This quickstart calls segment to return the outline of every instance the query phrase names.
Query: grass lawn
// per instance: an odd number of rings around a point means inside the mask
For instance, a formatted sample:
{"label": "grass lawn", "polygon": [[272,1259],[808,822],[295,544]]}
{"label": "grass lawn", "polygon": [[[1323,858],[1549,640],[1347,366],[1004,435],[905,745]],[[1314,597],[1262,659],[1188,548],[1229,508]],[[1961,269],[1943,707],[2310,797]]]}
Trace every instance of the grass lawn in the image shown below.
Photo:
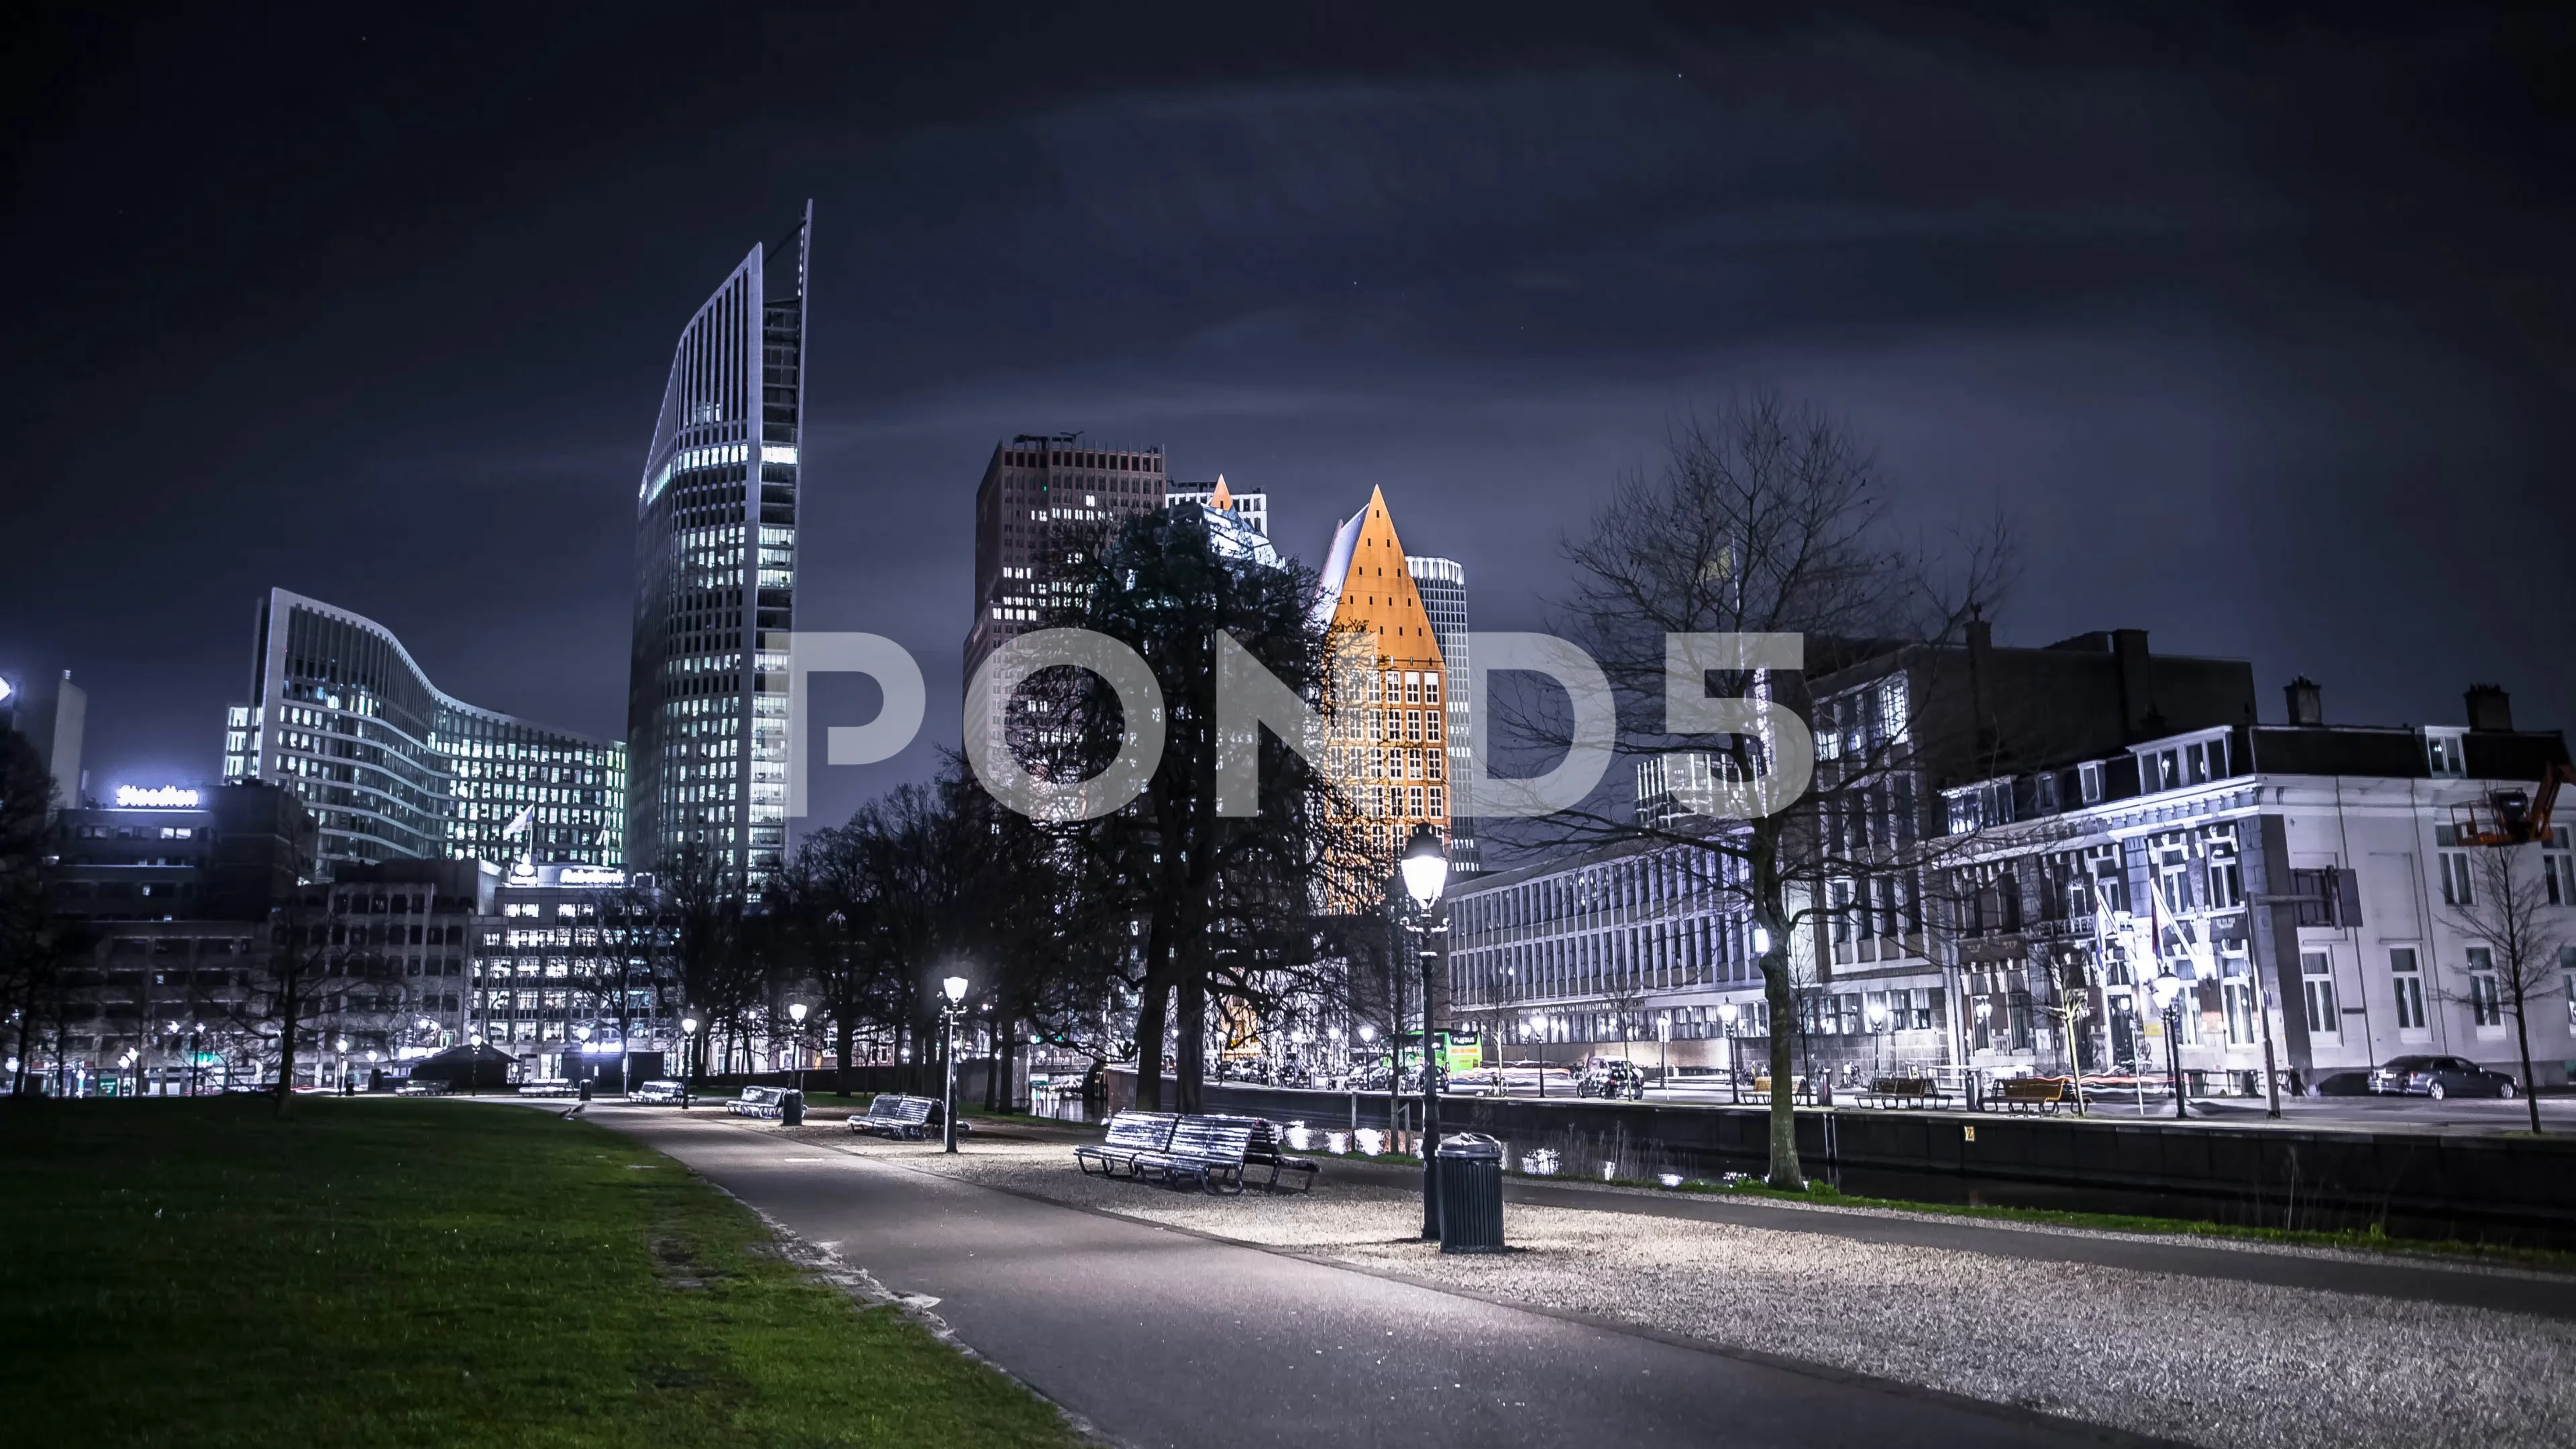
{"label": "grass lawn", "polygon": [[13,1441],[26,1444],[457,1445],[1065,1445],[1078,1442],[1049,1406],[885,1308],[863,1308],[769,1254],[765,1232],[747,1210],[669,1161],[607,1131],[528,1108],[463,1102],[298,1098],[295,1121],[277,1123],[265,1098],[0,1103],[0,1377]]}

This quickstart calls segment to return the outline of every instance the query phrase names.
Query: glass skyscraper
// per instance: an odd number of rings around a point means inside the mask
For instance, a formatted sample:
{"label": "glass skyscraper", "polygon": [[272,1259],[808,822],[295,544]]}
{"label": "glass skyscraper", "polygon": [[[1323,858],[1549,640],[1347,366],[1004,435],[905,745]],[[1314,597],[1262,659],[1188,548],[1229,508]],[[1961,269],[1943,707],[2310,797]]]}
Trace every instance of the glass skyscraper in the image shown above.
{"label": "glass skyscraper", "polygon": [[1468,595],[1463,567],[1451,559],[1406,555],[1405,565],[1416,586],[1448,673],[1451,689],[1446,703],[1450,793],[1452,870],[1466,875],[1481,871],[1481,857],[1472,835],[1471,764],[1470,757],[1471,711],[1476,702],[1469,697]]}
{"label": "glass skyscraper", "polygon": [[792,621],[811,202],[796,227],[778,243],[757,245],[693,316],[680,337],[638,494],[635,610],[630,676],[626,837],[635,867],[665,870],[692,848],[725,876],[754,890],[776,870],[785,847],[788,688],[786,650]]}
{"label": "glass skyscraper", "polygon": [[250,703],[228,707],[224,754],[224,781],[261,780],[293,791],[319,822],[323,862],[534,858],[611,867],[623,864],[624,747],[467,704],[438,690],[391,631],[362,616],[285,590],[272,588],[257,617]]}

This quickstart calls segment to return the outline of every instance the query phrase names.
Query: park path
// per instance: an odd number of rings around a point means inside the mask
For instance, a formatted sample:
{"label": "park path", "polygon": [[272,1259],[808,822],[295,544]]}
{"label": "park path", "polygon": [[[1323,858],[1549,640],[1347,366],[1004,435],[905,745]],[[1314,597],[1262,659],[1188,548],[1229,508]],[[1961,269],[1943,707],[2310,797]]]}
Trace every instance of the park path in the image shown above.
{"label": "park path", "polygon": [[2012,1446],[2136,1445],[2136,1436],[1826,1369],[1719,1351],[1625,1327],[1462,1296],[1407,1281],[1049,1202],[708,1117],[605,1105],[588,1117],[669,1154],[788,1228],[934,1311],[962,1341],[1122,1444],[1137,1446],[1520,1444],[1801,1446],[1828,1443]]}

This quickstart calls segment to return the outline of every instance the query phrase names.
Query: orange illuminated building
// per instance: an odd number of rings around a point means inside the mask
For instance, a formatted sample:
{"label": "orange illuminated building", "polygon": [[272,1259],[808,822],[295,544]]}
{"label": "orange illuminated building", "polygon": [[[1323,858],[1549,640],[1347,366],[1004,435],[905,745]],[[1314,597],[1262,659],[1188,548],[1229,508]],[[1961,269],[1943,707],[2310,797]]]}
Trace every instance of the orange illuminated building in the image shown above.
{"label": "orange illuminated building", "polygon": [[1419,823],[1428,822],[1446,839],[1449,832],[1444,725],[1448,681],[1443,658],[1380,489],[1374,490],[1366,508],[1339,526],[1320,578],[1316,612],[1332,627],[1334,689],[1327,718],[1331,770],[1364,826],[1371,854],[1381,865],[1391,863]]}

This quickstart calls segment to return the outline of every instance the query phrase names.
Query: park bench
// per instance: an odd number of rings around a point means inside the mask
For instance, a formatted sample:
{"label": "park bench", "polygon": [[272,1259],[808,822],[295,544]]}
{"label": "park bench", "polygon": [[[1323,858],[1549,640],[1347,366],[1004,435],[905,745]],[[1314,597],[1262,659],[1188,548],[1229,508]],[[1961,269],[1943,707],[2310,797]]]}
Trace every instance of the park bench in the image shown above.
{"label": "park bench", "polygon": [[726,1109],[731,1114],[765,1119],[778,1117],[782,1113],[785,1095],[785,1089],[763,1086],[745,1086],[739,1098],[726,1104]]}
{"label": "park bench", "polygon": [[1076,1147],[1077,1166],[1087,1174],[1097,1169],[1101,1176],[1136,1175],[1138,1157],[1148,1153],[1157,1153],[1169,1148],[1178,1114],[1122,1111],[1112,1115],[1104,1142]]}
{"label": "park bench", "polygon": [[1873,1079],[1865,1097],[1882,1106],[1905,1104],[1928,1105],[1938,1100],[1939,1092],[1935,1082],[1923,1077],[1881,1077]]}
{"label": "park bench", "polygon": [[1216,1116],[1206,1120],[1244,1125],[1251,1132],[1243,1159],[1247,1168],[1265,1168],[1269,1174],[1261,1186],[1270,1191],[1280,1191],[1284,1173],[1303,1174],[1302,1188],[1310,1190],[1320,1166],[1312,1160],[1287,1155],[1284,1140],[1276,1124],[1266,1119],[1254,1117]]}
{"label": "park bench", "polygon": [[1169,1146],[1158,1152],[1140,1152],[1133,1160],[1133,1175],[1169,1185],[1194,1184],[1206,1193],[1242,1192],[1252,1129],[1245,1120],[1184,1115],[1174,1124]]}
{"label": "park bench", "polygon": [[2021,1077],[2004,1079],[1998,1083],[1999,1099],[2006,1110],[2036,1109],[2045,1112],[2054,1111],[2058,1105],[2077,1101],[2073,1080],[2059,1077]]}
{"label": "park bench", "polygon": [[[884,1136],[896,1140],[921,1140],[944,1129],[943,1105],[940,1099],[902,1094],[881,1093],[873,1097],[868,1112],[849,1118],[850,1129],[855,1133]],[[962,1134],[969,1127],[962,1119],[958,1125]]]}

